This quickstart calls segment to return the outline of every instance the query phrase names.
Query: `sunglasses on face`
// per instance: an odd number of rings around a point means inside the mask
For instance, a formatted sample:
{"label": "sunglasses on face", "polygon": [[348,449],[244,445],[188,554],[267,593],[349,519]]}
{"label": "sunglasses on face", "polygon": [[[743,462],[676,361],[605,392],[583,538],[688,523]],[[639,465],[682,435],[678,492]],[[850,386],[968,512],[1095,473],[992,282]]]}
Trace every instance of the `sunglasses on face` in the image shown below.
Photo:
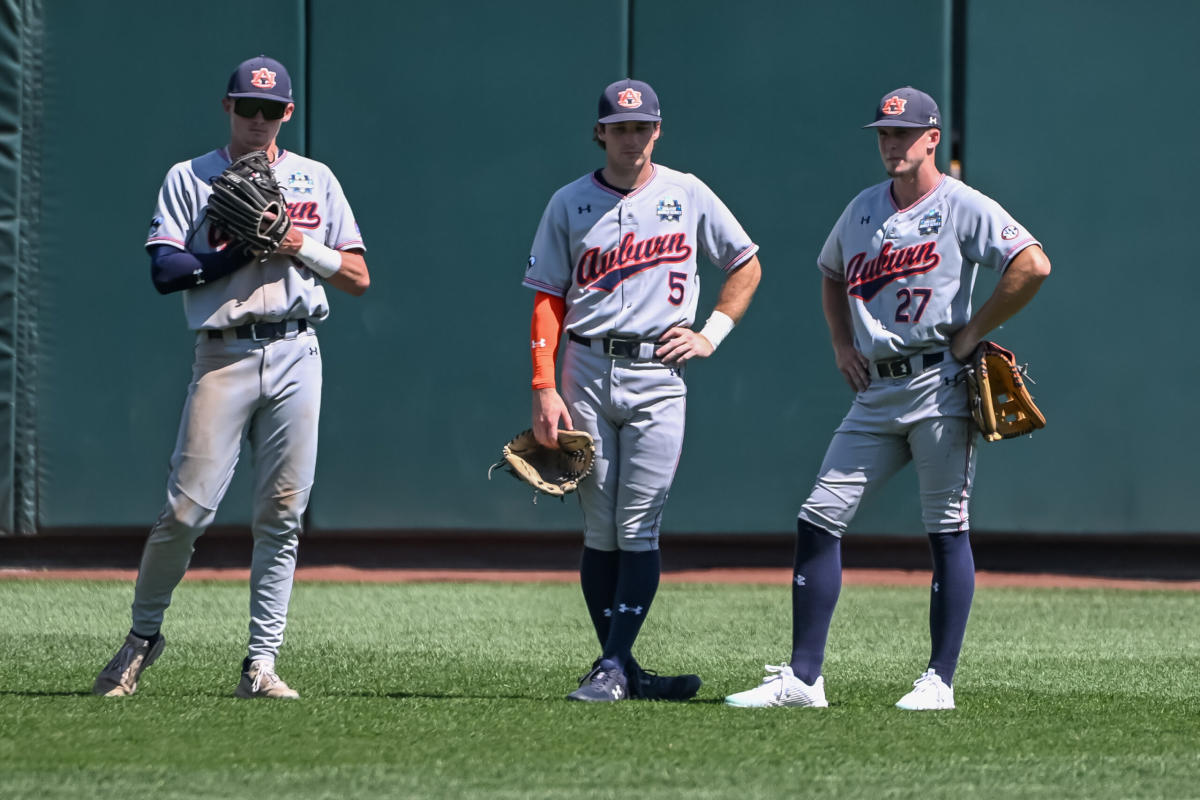
{"label": "sunglasses on face", "polygon": [[286,109],[286,104],[258,98],[236,98],[234,104],[234,113],[241,117],[252,118],[261,110],[265,120],[275,121],[282,118]]}

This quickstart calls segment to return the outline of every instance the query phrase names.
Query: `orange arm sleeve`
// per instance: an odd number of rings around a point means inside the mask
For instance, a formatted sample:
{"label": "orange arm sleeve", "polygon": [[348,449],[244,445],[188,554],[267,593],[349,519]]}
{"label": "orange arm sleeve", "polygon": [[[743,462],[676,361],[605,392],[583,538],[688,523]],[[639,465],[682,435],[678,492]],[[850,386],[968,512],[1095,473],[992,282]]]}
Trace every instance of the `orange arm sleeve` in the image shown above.
{"label": "orange arm sleeve", "polygon": [[555,375],[556,362],[566,310],[565,299],[543,292],[536,292],[531,324],[531,346],[533,370],[532,389],[556,388]]}

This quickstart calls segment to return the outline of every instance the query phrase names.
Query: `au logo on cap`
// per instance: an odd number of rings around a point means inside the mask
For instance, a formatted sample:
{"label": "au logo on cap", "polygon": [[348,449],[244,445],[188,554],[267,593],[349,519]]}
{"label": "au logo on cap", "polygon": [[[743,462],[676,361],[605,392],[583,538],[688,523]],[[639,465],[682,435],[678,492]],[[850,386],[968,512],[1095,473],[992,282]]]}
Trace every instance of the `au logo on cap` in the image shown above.
{"label": "au logo on cap", "polygon": [[883,102],[881,109],[882,113],[891,116],[903,114],[907,104],[907,100],[896,95],[894,95]]}
{"label": "au logo on cap", "polygon": [[276,72],[270,71],[266,66],[252,71],[250,83],[255,87],[261,89],[270,89],[276,87]]}
{"label": "au logo on cap", "polygon": [[642,105],[641,92],[631,88],[627,88],[618,93],[617,98],[617,103],[620,107],[631,109],[640,107]]}

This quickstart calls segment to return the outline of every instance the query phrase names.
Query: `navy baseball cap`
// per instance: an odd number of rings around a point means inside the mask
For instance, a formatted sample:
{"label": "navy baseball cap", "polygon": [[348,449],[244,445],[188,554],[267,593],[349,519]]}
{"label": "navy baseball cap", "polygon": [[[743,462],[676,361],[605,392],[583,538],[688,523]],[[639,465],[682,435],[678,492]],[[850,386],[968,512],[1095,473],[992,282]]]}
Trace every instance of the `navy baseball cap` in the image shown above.
{"label": "navy baseball cap", "polygon": [[631,79],[624,79],[611,84],[605,89],[600,98],[598,109],[598,122],[604,124],[626,121],[661,121],[659,101],[655,92],[647,83]]}
{"label": "navy baseball cap", "polygon": [[890,127],[941,128],[941,116],[936,102],[929,95],[910,86],[906,86],[885,94],[876,107],[875,121],[862,127]]}
{"label": "navy baseball cap", "polygon": [[243,61],[230,76],[227,89],[227,96],[233,98],[258,98],[285,103],[293,103],[290,77],[285,67],[279,62],[263,55]]}

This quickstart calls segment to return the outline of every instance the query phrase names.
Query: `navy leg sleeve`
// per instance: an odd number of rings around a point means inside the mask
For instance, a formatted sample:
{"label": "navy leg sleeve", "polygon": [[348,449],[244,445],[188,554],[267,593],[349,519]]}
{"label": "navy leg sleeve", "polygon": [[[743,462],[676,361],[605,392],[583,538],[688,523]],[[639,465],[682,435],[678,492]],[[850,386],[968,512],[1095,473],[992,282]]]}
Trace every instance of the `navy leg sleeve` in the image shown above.
{"label": "navy leg sleeve", "polygon": [[810,685],[820,676],[830,624],[840,592],[842,577],[840,546],[841,539],[801,519],[798,523],[792,586],[793,624],[793,645],[791,666],[796,676]]}

